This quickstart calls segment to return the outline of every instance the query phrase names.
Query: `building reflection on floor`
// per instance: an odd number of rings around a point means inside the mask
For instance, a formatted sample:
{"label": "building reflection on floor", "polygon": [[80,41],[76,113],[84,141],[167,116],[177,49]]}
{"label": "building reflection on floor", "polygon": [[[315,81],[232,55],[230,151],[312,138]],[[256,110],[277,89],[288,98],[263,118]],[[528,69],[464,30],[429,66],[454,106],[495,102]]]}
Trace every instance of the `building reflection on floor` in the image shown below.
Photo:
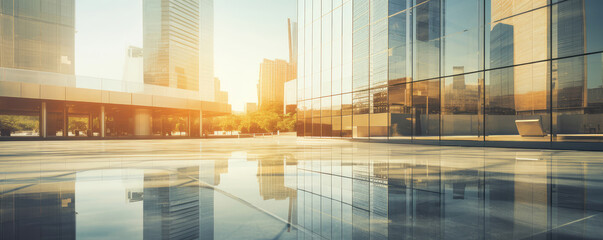
{"label": "building reflection on floor", "polygon": [[[142,174],[125,177],[139,183],[141,190],[123,182],[124,204],[141,204],[137,217],[140,226],[137,239],[222,239],[226,238],[277,239],[540,239],[598,239],[603,231],[603,158],[598,152],[554,151],[402,145],[332,141],[321,141],[257,139],[240,141],[231,146],[219,141],[205,141],[201,149],[182,154],[196,144],[183,141],[147,142],[133,142],[127,147],[105,142],[103,151],[89,153],[79,152],[81,158],[62,159],[59,153],[43,160],[31,156],[15,161],[16,153],[0,155],[2,170],[0,180],[0,239],[74,239],[90,229],[83,226],[85,198],[76,197],[76,185],[86,181],[101,186],[108,179],[122,179],[129,169],[139,170]],[[139,157],[142,149],[149,149],[161,156]],[[104,221],[93,222],[95,228],[110,231]],[[68,146],[61,143],[51,146],[56,153]],[[87,172],[99,177],[80,177]],[[117,174],[106,169],[123,171]],[[98,208],[112,208],[100,204]]]}

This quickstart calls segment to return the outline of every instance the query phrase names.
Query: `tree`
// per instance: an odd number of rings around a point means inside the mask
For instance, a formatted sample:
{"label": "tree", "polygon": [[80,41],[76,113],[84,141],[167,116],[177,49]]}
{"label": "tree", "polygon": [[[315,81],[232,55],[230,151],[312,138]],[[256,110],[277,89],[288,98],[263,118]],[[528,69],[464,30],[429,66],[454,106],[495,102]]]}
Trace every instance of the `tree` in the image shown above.
{"label": "tree", "polygon": [[282,115],[282,105],[274,104],[265,107],[258,111],[244,115],[231,115],[215,117],[208,121],[206,129],[211,132],[216,131],[238,131],[242,133],[270,133],[278,131],[295,131],[297,118],[295,113],[291,113],[286,115]]}
{"label": "tree", "polygon": [[39,128],[38,120],[37,116],[13,115],[0,115],[0,136],[10,136],[12,132],[27,130],[37,132]]}
{"label": "tree", "polygon": [[278,129],[281,131],[286,132],[290,132],[295,131],[296,126],[297,118],[296,114],[290,114],[292,113],[285,115],[284,116],[281,121],[279,121],[278,125]]}

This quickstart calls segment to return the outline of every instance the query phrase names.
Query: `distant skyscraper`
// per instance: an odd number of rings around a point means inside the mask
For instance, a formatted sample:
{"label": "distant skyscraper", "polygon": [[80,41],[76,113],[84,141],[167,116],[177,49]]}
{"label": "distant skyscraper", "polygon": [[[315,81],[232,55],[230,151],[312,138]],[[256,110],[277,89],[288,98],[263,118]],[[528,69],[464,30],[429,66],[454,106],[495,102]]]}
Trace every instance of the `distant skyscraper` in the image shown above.
{"label": "distant skyscraper", "polygon": [[257,104],[255,103],[246,103],[245,106],[244,110],[246,114],[252,113],[257,111]]}
{"label": "distant skyscraper", "polygon": [[127,50],[125,63],[124,66],[124,74],[123,79],[124,89],[127,89],[140,91],[144,90],[143,85],[144,81],[143,72],[143,49],[135,46],[130,46]]}
{"label": "distant skyscraper", "polygon": [[143,3],[143,36],[144,58],[144,83],[190,90],[199,90],[199,61],[200,57],[199,53],[200,41],[199,35],[200,25],[200,7],[199,0],[145,0]]}
{"label": "distant skyscraper", "polygon": [[0,2],[0,67],[67,74],[74,74],[75,18],[75,0],[50,0],[42,1],[38,0],[22,1],[9,0]]}
{"label": "distant skyscraper", "polygon": [[213,87],[214,85],[214,90],[213,94],[215,98],[214,101],[216,102],[228,104],[228,92],[224,91],[221,91],[221,86],[219,78],[214,78],[214,82]]}
{"label": "distant skyscraper", "polygon": [[200,13],[199,17],[200,21],[199,38],[200,43],[199,48],[199,80],[200,86],[199,90],[203,101],[216,101],[217,96],[214,91],[211,90],[215,88],[214,83],[214,4],[213,0],[200,0]]}
{"label": "distant skyscraper", "polygon": [[286,81],[291,80],[292,75],[289,75],[291,66],[287,61],[278,59],[272,60],[265,59],[260,65],[260,72],[258,88],[258,100],[260,109],[269,105],[278,105],[282,106],[284,103],[284,85]]}
{"label": "distant skyscraper", "polygon": [[298,26],[297,22],[291,21],[291,19],[288,19],[288,23],[289,55],[289,62],[291,66],[288,73],[289,75],[287,81],[291,80],[296,78],[297,74],[297,70],[298,48]]}

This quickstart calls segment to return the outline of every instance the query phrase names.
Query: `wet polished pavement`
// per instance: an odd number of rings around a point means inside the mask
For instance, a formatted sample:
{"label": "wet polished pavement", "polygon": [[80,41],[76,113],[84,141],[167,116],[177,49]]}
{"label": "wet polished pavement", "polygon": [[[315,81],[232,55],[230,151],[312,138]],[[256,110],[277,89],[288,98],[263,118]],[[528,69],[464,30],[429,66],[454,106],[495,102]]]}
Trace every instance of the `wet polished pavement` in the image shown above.
{"label": "wet polished pavement", "polygon": [[602,239],[603,232],[603,152],[454,147],[357,142],[286,137],[250,139],[73,141],[29,142],[0,142],[0,239],[435,239]]}

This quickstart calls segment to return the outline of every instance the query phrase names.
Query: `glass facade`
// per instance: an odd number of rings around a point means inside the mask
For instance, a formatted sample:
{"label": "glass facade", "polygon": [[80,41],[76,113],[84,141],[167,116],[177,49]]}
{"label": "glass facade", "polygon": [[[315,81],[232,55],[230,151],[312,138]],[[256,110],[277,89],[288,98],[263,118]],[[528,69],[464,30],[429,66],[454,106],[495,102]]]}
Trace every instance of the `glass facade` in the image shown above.
{"label": "glass facade", "polygon": [[341,1],[313,0],[298,0],[298,11],[300,44],[298,50],[299,62],[297,99],[300,112],[310,105],[324,107],[330,102],[331,110],[311,111],[312,116],[299,116],[298,135],[309,137],[334,137],[443,143],[491,144],[528,142],[542,146],[550,146],[557,143],[578,142],[603,143],[603,30],[597,26],[603,19],[599,13],[603,8],[603,3],[595,0],[540,0],[518,1],[488,0],[346,0]]}
{"label": "glass facade", "polygon": [[[199,90],[200,77],[200,60],[204,64],[214,64],[206,57],[200,58],[199,52],[200,48],[200,30],[207,34],[213,30],[206,25],[212,25],[212,16],[205,15],[200,28],[200,1],[158,0],[143,1],[143,38],[144,60],[144,83],[190,90]],[[205,83],[213,80],[213,72],[203,67],[201,80]],[[214,41],[208,40],[205,35],[202,39],[204,44],[210,44]],[[203,50],[207,50],[204,45]],[[213,90],[213,85],[209,86]]]}
{"label": "glass facade", "polygon": [[75,70],[74,66],[75,46],[75,0],[31,0],[27,1],[3,0],[0,4],[0,67],[68,74],[74,75]]}

